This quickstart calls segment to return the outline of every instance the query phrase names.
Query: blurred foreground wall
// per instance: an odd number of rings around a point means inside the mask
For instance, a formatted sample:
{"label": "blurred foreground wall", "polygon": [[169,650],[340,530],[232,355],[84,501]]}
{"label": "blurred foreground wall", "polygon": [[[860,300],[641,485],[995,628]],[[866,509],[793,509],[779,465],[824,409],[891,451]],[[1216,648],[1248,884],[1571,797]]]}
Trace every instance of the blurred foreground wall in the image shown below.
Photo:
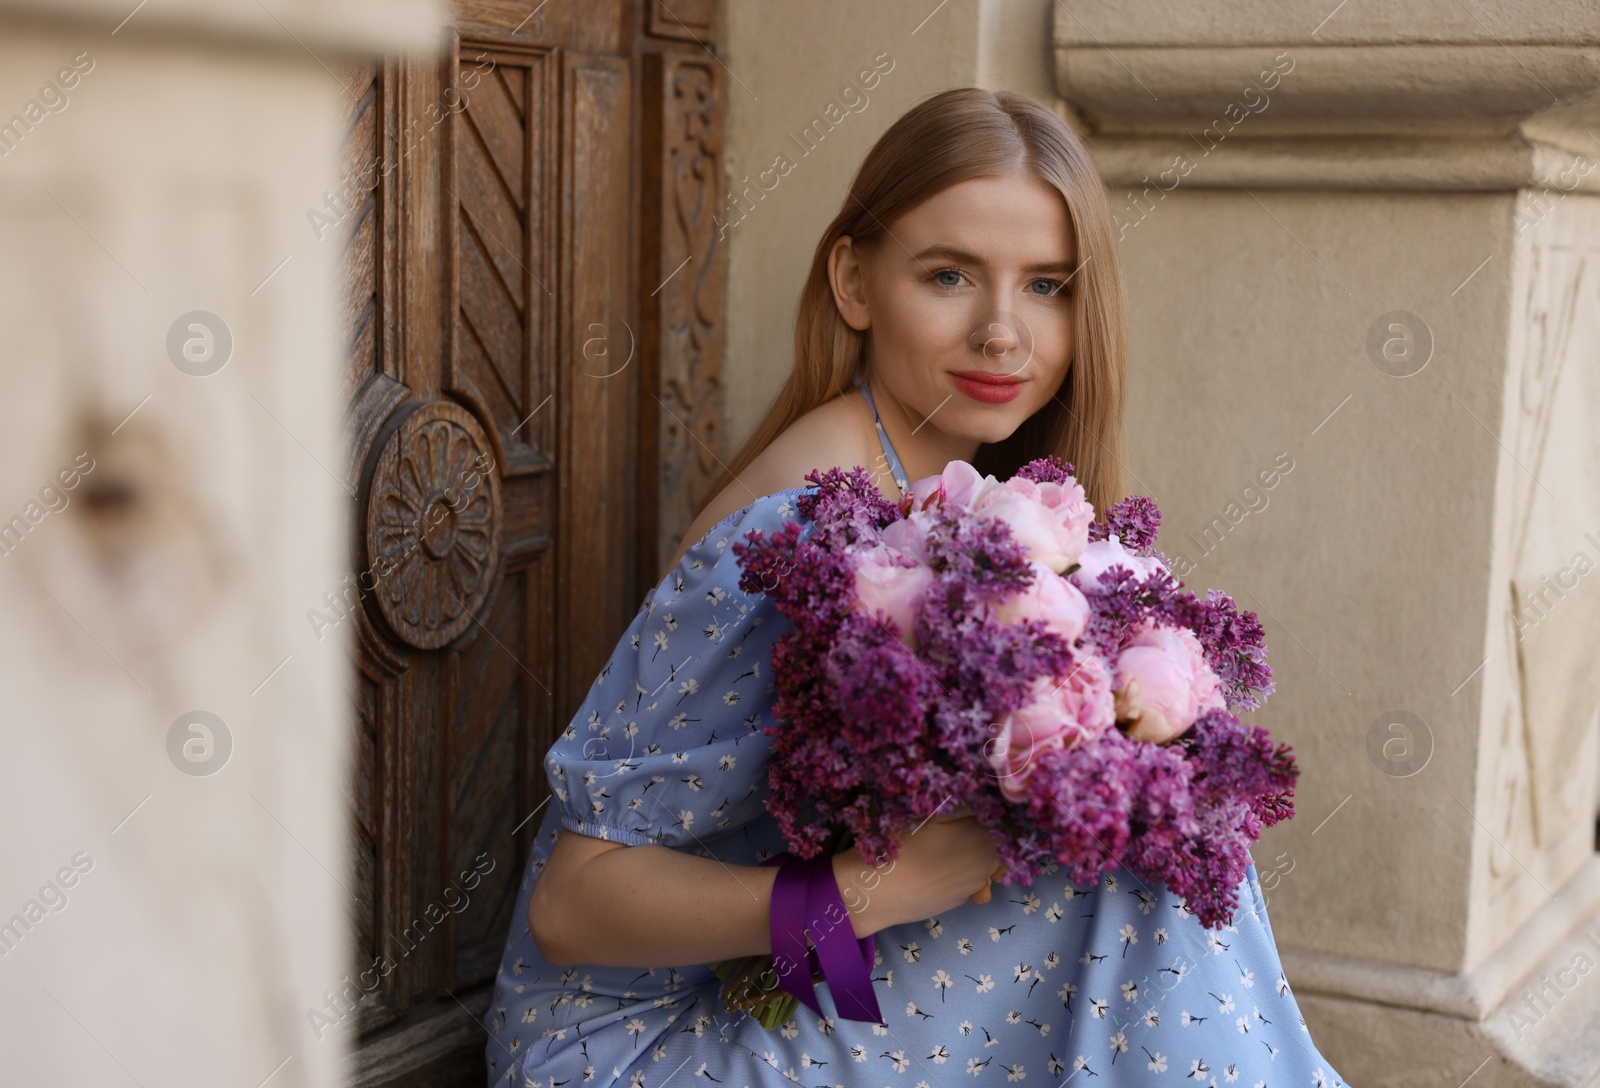
{"label": "blurred foreground wall", "polygon": [[334,157],[345,115],[336,57],[433,46],[437,14],[423,1],[0,3],[0,725],[0,1020],[0,1082],[10,1085],[332,1086],[342,1081],[341,1033],[318,1033],[308,1013],[345,988],[347,651],[338,637],[317,641],[303,618],[340,580],[347,501],[338,417],[333,249],[317,245],[305,219],[338,177]]}

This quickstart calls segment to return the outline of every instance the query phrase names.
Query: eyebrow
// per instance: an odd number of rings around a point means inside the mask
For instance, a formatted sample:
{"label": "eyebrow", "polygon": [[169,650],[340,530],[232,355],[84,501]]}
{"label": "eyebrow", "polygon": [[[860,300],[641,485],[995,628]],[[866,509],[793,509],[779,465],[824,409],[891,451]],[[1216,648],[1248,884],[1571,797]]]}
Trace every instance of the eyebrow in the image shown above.
{"label": "eyebrow", "polygon": [[[911,255],[910,260],[924,265],[928,259],[938,260],[942,259],[964,264],[986,267],[988,263],[982,258],[949,244],[937,243]],[[1029,273],[1075,273],[1080,265],[1073,261],[1065,262],[1046,262],[1027,266],[1023,271]]]}

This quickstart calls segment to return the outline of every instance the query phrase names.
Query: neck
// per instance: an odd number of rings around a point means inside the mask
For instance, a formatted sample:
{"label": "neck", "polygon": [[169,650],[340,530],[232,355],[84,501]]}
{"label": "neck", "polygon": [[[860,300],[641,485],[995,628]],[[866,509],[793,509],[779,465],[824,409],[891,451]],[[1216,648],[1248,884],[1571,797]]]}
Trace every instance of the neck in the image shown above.
{"label": "neck", "polygon": [[937,426],[937,413],[926,419],[908,409],[880,385],[872,385],[872,392],[878,415],[892,445],[900,458],[908,479],[912,481],[941,472],[950,461],[957,460],[972,462],[981,443],[977,440],[950,435]]}

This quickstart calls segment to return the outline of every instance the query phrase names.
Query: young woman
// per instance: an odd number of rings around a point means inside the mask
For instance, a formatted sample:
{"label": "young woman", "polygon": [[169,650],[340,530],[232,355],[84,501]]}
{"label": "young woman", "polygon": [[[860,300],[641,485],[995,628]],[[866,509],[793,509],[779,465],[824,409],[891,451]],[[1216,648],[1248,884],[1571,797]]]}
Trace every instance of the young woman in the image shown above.
{"label": "young woman", "polygon": [[1281,969],[1253,865],[1232,926],[1207,931],[1166,888],[1121,869],[1084,888],[1050,874],[1029,887],[990,884],[999,866],[987,831],[957,809],[906,835],[897,862],[877,868],[851,848],[832,862],[856,935],[874,937],[880,1024],[802,1012],[775,1031],[724,1010],[709,962],[771,952],[767,922],[776,868],[759,865],[786,845],[764,805],[772,644],[789,626],[764,596],[742,593],[731,543],[794,518],[809,470],[863,465],[888,499],[958,458],[1002,478],[1046,452],[1071,461],[1097,509],[1120,497],[1118,450],[1123,376],[1123,299],[1103,186],[1080,142],[1047,107],[1021,95],[963,88],[930,98],[899,119],[873,147],[817,248],[799,306],[793,373],[640,610],[546,762],[554,795],[535,840],[487,1021],[490,1084],[548,1088],[592,1082],[642,1088],[701,1078],[718,1085],[936,1085],[1025,1080],[1056,1086],[1078,1074],[1101,1085],[1142,1084],[1162,1073],[1218,1084],[1331,1086],[1344,1083],[1313,1045]]}

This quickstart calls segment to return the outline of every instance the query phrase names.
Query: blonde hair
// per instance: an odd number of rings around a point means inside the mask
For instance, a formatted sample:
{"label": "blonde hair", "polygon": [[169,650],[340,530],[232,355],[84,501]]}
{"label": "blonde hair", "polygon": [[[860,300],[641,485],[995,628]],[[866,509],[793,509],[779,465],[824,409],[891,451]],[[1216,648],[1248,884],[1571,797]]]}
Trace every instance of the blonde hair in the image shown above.
{"label": "blonde hair", "polygon": [[974,467],[1003,479],[1031,459],[1053,453],[1072,463],[1091,502],[1102,510],[1121,497],[1120,448],[1126,341],[1124,297],[1104,185],[1079,138],[1046,106],[1027,95],[962,87],[934,95],[907,111],[878,139],[861,164],[841,208],[819,240],[798,305],[793,368],[780,393],[712,490],[718,493],[794,421],[851,387],[864,371],[866,336],[847,325],[835,304],[828,273],[828,256],[837,239],[848,235],[860,245],[876,242],[900,216],[948,187],[970,179],[1027,171],[1062,193],[1074,232],[1077,267],[1073,277],[1075,355],[1059,394],[1000,442],[980,445]]}

